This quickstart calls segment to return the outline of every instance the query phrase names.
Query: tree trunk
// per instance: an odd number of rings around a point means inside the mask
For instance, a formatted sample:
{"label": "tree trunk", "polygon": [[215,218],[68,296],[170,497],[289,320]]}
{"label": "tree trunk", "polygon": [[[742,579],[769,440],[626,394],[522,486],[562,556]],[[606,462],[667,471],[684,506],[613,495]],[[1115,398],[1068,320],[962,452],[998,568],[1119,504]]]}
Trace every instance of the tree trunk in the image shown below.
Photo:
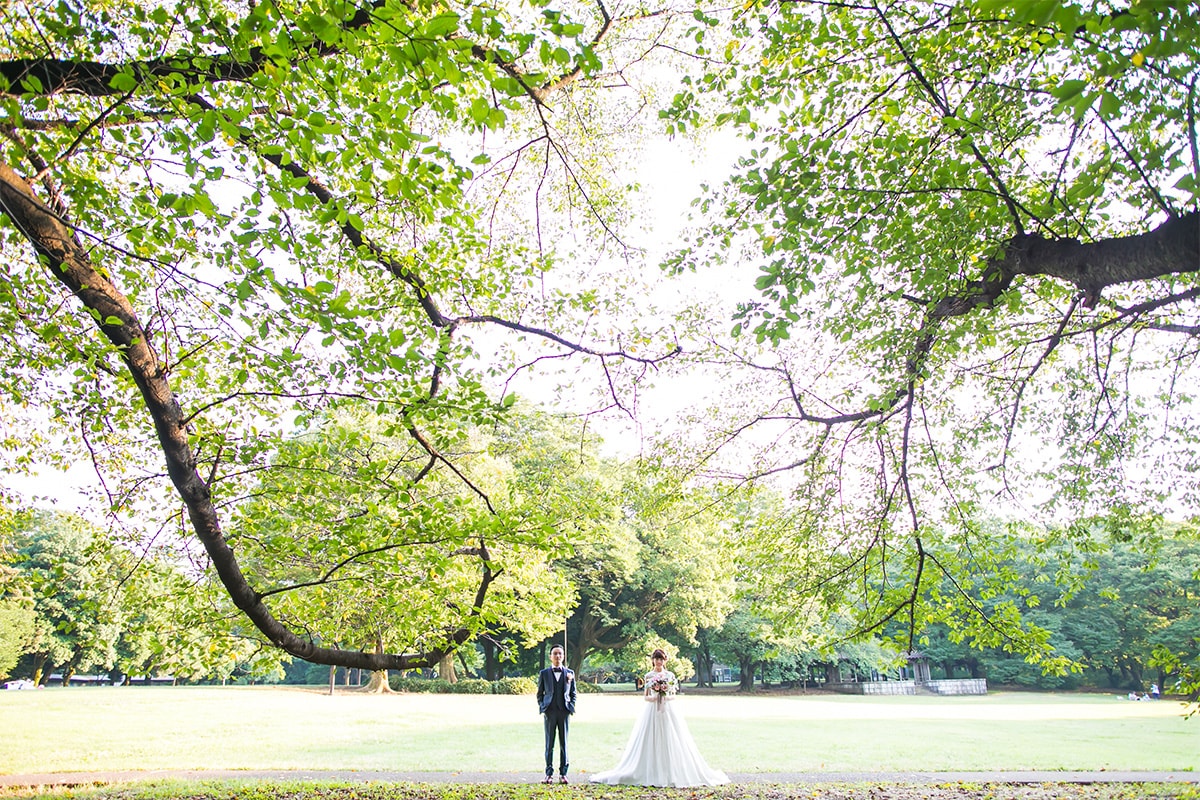
{"label": "tree trunk", "polygon": [[1191,212],[1164,222],[1154,229],[1138,234],[1084,243],[1069,238],[1049,239],[1037,234],[1023,234],[1010,239],[1003,253],[986,266],[982,280],[972,282],[963,293],[940,299],[930,314],[936,319],[965,314],[977,307],[993,305],[1018,275],[1036,275],[1051,276],[1070,283],[1085,293],[1085,304],[1093,304],[1105,288],[1122,283],[1145,281],[1170,275],[1185,275],[1200,270],[1200,212]]}
{"label": "tree trunk", "polygon": [[438,676],[452,684],[456,683],[458,680],[455,670],[452,653],[447,653],[442,657],[438,663]]}
{"label": "tree trunk", "polygon": [[697,687],[713,687],[713,676],[714,660],[711,650],[708,646],[707,636],[702,634],[699,638],[699,644],[695,652],[696,682]]}
{"label": "tree trunk", "polygon": [[702,653],[697,652],[695,658],[695,681],[697,687],[712,687],[711,670],[709,665]]}
{"label": "tree trunk", "polygon": [[[365,690],[366,693],[374,693],[381,694],[394,693],[390,687],[389,674],[387,669],[372,671],[368,684]],[[377,636],[375,644],[375,653],[381,654],[385,652],[384,642],[381,636]]]}
{"label": "tree trunk", "polygon": [[40,656],[35,656],[33,660],[33,675],[32,679],[35,686],[41,686],[47,669],[48,656],[42,655]]}
{"label": "tree trunk", "polygon": [[462,673],[465,678],[469,678],[473,677],[469,668],[466,662],[464,653],[460,649],[457,653],[459,664],[462,669]]}
{"label": "tree trunk", "polygon": [[376,694],[384,694],[395,693],[390,687],[389,678],[389,672],[386,670],[379,670],[370,672],[370,678],[367,685],[363,690],[365,693]]}
{"label": "tree trunk", "polygon": [[482,641],[484,652],[484,664],[485,676],[487,680],[492,681],[498,680],[498,666],[495,651],[495,643],[488,637],[483,637]]}
{"label": "tree trunk", "polygon": [[583,662],[590,653],[602,651],[611,652],[626,646],[631,640],[631,636],[623,634],[621,626],[615,625],[607,625],[590,612],[589,608],[584,604],[576,608],[569,621],[568,626],[578,630],[569,648],[564,641],[562,632],[556,633],[546,645],[562,644],[566,650],[565,657],[565,664],[577,673],[581,671]]}
{"label": "tree trunk", "polygon": [[337,667],[333,665],[330,665],[329,676],[329,695],[332,696],[335,694],[336,680],[336,673]]}
{"label": "tree trunk", "polygon": [[68,687],[72,679],[78,668],[81,655],[81,651],[77,651],[73,653],[71,658],[67,663],[63,665],[62,674],[62,684],[64,688]]}
{"label": "tree trunk", "polygon": [[754,688],[754,671],[756,666],[753,660],[748,658],[739,658],[739,670],[740,674],[739,689],[740,692],[751,692]]}

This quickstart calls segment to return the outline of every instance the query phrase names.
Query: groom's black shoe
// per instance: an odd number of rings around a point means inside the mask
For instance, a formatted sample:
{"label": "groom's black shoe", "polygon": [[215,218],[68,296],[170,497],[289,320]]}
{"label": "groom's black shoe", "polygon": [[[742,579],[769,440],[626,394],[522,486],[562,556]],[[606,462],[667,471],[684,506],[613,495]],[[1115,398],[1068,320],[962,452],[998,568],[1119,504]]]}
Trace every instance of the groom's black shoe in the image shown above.
{"label": "groom's black shoe", "polygon": [[559,777],[558,782],[560,784],[567,784],[568,780],[566,776],[564,775],[563,775]]}
{"label": "groom's black shoe", "polygon": [[553,776],[551,775],[547,775],[542,782],[545,784],[552,784],[553,782]]}

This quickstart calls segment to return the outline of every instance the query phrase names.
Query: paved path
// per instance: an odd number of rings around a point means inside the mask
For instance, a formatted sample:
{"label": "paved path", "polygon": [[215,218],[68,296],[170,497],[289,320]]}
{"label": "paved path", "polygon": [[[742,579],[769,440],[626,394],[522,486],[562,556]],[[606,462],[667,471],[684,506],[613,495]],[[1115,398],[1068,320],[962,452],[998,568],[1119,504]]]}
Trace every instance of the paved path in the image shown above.
{"label": "paved path", "polygon": [[[200,780],[280,780],[358,782],[473,783],[537,783],[540,774],[525,772],[425,772],[282,770],[149,770],[144,771],[54,773],[0,775],[0,787],[80,786],[171,779]],[[1038,784],[1045,783],[1200,783],[1200,773],[1183,771],[964,771],[960,772],[824,772],[802,773],[734,773],[729,775],[733,783],[808,784],[851,783],[908,784],[979,783]],[[575,783],[586,783],[587,775],[574,777]]]}

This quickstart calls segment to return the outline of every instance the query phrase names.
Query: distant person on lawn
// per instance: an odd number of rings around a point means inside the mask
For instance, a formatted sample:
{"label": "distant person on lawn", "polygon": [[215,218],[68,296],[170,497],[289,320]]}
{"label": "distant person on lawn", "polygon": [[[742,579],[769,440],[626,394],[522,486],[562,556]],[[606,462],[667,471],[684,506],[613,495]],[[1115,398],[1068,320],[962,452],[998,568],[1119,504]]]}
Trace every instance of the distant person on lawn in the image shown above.
{"label": "distant person on lawn", "polygon": [[549,784],[554,782],[553,755],[556,737],[559,745],[559,783],[566,784],[569,765],[567,743],[570,715],[574,713],[577,693],[575,677],[573,671],[563,666],[564,652],[562,645],[554,645],[550,652],[551,667],[542,670],[539,675],[537,694],[538,708],[544,719],[545,745],[545,777],[543,782]]}

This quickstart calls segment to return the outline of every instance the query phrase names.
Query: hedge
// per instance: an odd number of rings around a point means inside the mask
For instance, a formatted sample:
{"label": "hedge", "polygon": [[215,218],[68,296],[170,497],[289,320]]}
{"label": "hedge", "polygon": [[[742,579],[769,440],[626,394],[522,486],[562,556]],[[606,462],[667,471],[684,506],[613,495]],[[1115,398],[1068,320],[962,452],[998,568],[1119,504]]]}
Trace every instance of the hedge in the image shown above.
{"label": "hedge", "polygon": [[[436,678],[432,679],[408,677],[393,675],[389,677],[389,685],[394,691],[414,693],[506,694],[511,695],[535,694],[537,685],[535,679],[527,677],[514,677],[493,681],[469,678],[460,680],[452,684],[444,679]],[[580,691],[589,691],[584,685],[580,683]]]}
{"label": "hedge", "polygon": [[522,677],[512,677],[500,679],[492,684],[492,691],[496,694],[521,695],[529,695],[536,694],[537,687],[537,683],[535,679],[528,677],[520,676]]}

